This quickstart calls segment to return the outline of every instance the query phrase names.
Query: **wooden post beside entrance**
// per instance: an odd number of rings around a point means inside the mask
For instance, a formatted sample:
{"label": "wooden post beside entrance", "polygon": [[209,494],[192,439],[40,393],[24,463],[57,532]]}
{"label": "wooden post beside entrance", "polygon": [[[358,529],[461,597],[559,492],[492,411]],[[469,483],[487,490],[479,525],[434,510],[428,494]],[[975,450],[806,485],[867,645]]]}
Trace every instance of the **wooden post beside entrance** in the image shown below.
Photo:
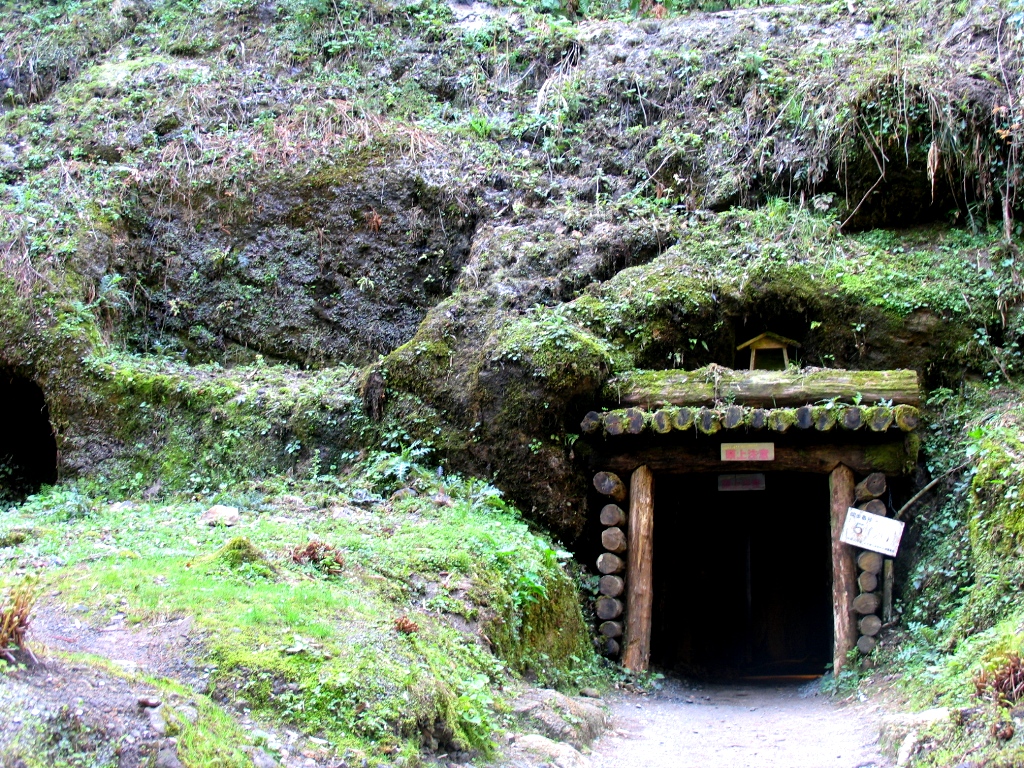
{"label": "wooden post beside entrance", "polygon": [[833,672],[837,675],[844,665],[847,654],[857,643],[857,631],[852,603],[857,594],[857,567],[853,548],[839,540],[846,518],[848,508],[853,505],[855,497],[855,486],[853,470],[840,463],[830,474],[831,514],[831,538],[833,581],[834,643]]}
{"label": "wooden post beside entrance", "polygon": [[634,672],[647,671],[649,664],[653,601],[653,475],[647,466],[641,466],[633,472],[630,483],[630,508],[628,520],[627,589],[627,618],[622,665]]}

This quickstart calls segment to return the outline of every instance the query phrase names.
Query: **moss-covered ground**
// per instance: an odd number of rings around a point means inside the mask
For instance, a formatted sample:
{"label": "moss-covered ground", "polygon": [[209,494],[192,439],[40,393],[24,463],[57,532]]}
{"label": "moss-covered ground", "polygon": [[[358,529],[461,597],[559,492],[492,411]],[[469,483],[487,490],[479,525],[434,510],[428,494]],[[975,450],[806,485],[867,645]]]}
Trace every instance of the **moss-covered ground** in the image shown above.
{"label": "moss-covered ground", "polygon": [[[526,525],[495,489],[485,483],[425,468],[422,450],[411,448],[400,454],[374,453],[348,475],[324,474],[289,480],[280,477],[229,486],[200,500],[172,499],[158,504],[106,495],[107,485],[94,482],[52,489],[3,515],[3,579],[8,586],[30,573],[37,581],[46,610],[72,605],[90,625],[103,626],[113,621],[141,627],[169,618],[192,617],[196,642],[191,652],[203,692],[224,707],[283,722],[325,742],[337,754],[356,749],[378,760],[414,760],[429,742],[488,755],[500,729],[511,726],[507,701],[523,679],[572,688],[600,676],[565,553]],[[230,750],[238,725],[222,730],[208,723],[216,735],[185,729],[183,753],[186,765],[203,766],[205,749],[240,755],[237,748],[254,741],[249,734]],[[199,516],[213,502],[238,506],[242,522],[232,527],[200,525]],[[339,555],[327,569],[291,556],[313,541],[323,541]],[[225,717],[211,699],[202,717]]]}
{"label": "moss-covered ground", "polygon": [[[180,752],[191,765],[233,764],[238,702],[344,750],[411,760],[431,740],[484,752],[504,717],[504,690],[523,676],[565,686],[594,669],[575,586],[560,548],[520,519],[513,505],[560,536],[577,537],[585,521],[588,480],[576,442],[581,415],[611,399],[604,387],[613,374],[734,364],[736,344],[768,328],[799,339],[805,366],[918,369],[929,392],[919,481],[959,467],[914,511],[900,577],[901,615],[875,660],[911,704],[976,705],[974,675],[1020,651],[1024,456],[1021,440],[1021,184],[1023,22],[1019,0],[992,2],[648,2],[545,0],[464,6],[438,1],[283,0],[0,0],[0,374],[26,377],[43,389],[58,442],[61,484],[0,515],[0,577],[7,583],[38,572],[47,609],[81,604],[90,622],[192,616],[209,670],[198,731],[182,726]],[[923,764],[1019,763],[1019,742],[989,732],[1001,707],[987,705],[918,754]],[[216,502],[240,507],[243,522],[230,530],[198,526],[197,515]],[[341,553],[340,571],[290,559],[316,537]],[[422,449],[437,451],[428,472]]]}

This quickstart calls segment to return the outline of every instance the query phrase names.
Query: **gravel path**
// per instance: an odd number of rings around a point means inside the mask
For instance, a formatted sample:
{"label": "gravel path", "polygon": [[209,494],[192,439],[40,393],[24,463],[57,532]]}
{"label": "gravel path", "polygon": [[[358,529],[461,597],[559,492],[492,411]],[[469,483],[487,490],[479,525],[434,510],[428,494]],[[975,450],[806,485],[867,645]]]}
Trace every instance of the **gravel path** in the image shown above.
{"label": "gravel path", "polygon": [[663,690],[651,697],[623,695],[612,700],[612,729],[593,744],[592,768],[843,768],[885,768],[891,764],[880,756],[877,748],[879,709],[867,704],[838,704],[817,693],[817,682],[800,684],[785,682],[692,686],[670,679]]}

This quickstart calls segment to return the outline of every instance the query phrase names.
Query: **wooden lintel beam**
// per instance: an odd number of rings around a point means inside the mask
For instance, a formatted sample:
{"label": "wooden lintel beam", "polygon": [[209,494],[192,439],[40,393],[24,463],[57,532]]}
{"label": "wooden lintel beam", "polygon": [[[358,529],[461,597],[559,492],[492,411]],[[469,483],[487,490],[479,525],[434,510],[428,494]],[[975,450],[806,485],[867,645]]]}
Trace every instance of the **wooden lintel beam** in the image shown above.
{"label": "wooden lintel beam", "polygon": [[818,473],[829,473],[842,463],[860,475],[880,471],[891,476],[905,474],[913,469],[916,459],[908,450],[903,440],[877,445],[842,445],[776,446],[774,461],[739,462],[721,461],[720,446],[668,447],[640,449],[630,452],[602,454],[593,458],[594,465],[621,474],[627,474],[638,467],[645,465],[655,472],[670,473],[704,472],[791,471]]}
{"label": "wooden lintel beam", "polygon": [[648,408],[666,405],[689,406],[709,406],[721,401],[733,401],[747,406],[766,407],[798,406],[832,399],[869,404],[885,401],[895,404],[919,405],[921,399],[918,375],[914,370],[854,371],[830,369],[806,369],[799,371],[737,371],[716,366],[696,371],[633,371],[614,378],[605,386],[605,395],[608,401],[619,407],[639,406]]}

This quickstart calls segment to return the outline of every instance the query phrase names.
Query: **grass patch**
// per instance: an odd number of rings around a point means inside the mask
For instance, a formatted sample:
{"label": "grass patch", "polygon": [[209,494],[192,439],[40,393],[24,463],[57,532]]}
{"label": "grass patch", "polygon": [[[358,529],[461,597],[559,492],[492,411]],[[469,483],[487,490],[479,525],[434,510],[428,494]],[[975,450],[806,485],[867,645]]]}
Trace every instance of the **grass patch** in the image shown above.
{"label": "grass patch", "polygon": [[[86,606],[94,623],[121,613],[129,623],[145,623],[161,616],[192,616],[209,655],[211,694],[228,702],[244,698],[254,712],[283,719],[307,733],[327,739],[335,750],[358,749],[382,759],[394,754],[415,755],[425,734],[455,748],[490,752],[492,733],[506,717],[502,689],[527,672],[549,683],[575,684],[598,668],[582,621],[576,588],[561,565],[565,555],[528,528],[494,488],[483,483],[424,469],[409,452],[374,455],[349,477],[323,476],[315,481],[268,480],[227,490],[216,500],[241,507],[241,523],[231,530],[197,524],[206,503],[116,503],[84,492],[74,516],[66,513],[67,488],[35,497],[14,512],[13,526],[32,522],[40,534],[14,548],[14,565],[59,557],[66,565],[42,573],[45,589],[60,589],[62,601]],[[324,542],[342,556],[328,572],[291,555],[311,541]],[[384,501],[398,488],[407,489],[393,501]]]}

